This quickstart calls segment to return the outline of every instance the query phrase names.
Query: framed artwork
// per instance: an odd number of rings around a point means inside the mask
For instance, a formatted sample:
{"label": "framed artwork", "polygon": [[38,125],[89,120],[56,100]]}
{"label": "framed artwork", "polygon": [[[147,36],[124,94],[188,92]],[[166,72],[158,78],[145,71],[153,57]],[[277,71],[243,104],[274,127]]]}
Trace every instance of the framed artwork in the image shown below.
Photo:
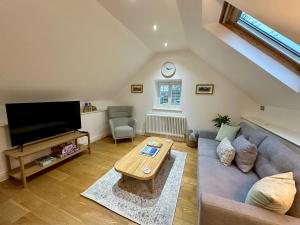
{"label": "framed artwork", "polygon": [[196,84],[196,94],[208,94],[212,95],[214,92],[214,84]]}
{"label": "framed artwork", "polygon": [[131,93],[143,93],[143,84],[132,84],[131,87]]}

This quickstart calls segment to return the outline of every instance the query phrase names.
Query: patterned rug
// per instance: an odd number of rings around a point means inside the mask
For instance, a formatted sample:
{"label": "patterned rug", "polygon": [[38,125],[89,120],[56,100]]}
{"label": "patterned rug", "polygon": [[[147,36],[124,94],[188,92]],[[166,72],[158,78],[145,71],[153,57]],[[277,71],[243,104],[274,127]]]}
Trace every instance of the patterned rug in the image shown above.
{"label": "patterned rug", "polygon": [[159,173],[155,179],[155,190],[153,194],[150,191],[151,183],[147,181],[138,181],[127,177],[125,182],[121,182],[121,175],[113,169],[112,169],[81,194],[82,195],[123,216],[139,224],[148,225],[171,225],[173,221],[178,196],[187,153],[171,150],[171,160],[166,159],[161,168]]}

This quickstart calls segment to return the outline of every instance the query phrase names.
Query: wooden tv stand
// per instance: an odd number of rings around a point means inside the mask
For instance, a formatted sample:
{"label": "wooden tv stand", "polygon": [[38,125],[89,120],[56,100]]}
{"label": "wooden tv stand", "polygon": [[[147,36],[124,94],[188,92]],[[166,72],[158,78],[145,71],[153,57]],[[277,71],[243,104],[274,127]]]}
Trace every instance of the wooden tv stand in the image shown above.
{"label": "wooden tv stand", "polygon": [[[88,151],[89,155],[91,153],[90,146],[90,136],[88,132],[83,132],[76,131],[57,136],[44,140],[23,146],[23,152],[18,149],[11,149],[4,152],[6,157],[8,169],[8,174],[9,176],[18,180],[22,180],[24,188],[27,184],[26,178],[30,176],[48,168],[73,156],[78,154],[84,151]],[[67,142],[74,141],[77,145],[77,139],[83,137],[88,137],[88,145],[80,145],[80,150],[73,153],[62,158],[58,158],[53,162],[43,167],[32,162],[25,165],[24,162],[24,158],[34,154],[51,148]],[[19,161],[20,166],[16,168],[12,169],[11,167],[10,158],[13,158]]]}

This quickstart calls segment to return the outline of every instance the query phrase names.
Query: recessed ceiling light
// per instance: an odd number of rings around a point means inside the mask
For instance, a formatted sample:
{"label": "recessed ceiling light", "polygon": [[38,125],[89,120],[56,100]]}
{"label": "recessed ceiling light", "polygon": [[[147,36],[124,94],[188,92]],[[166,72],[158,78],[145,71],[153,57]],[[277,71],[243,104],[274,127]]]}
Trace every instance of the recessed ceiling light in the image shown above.
{"label": "recessed ceiling light", "polygon": [[158,25],[153,25],[153,30],[156,31],[158,27],[156,26]]}
{"label": "recessed ceiling light", "polygon": [[164,47],[167,47],[168,45],[168,43],[166,41],[164,44]]}

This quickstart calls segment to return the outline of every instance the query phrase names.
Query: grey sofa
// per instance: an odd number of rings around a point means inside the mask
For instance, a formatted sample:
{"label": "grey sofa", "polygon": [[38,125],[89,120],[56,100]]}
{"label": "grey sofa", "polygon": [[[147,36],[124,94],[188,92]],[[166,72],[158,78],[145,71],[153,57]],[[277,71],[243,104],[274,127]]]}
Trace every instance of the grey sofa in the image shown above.
{"label": "grey sofa", "polygon": [[[248,173],[244,173],[234,164],[229,167],[225,167],[219,162],[216,150],[218,143],[215,139],[217,132],[211,131],[200,131],[198,143],[198,182],[197,193],[199,212],[198,223],[201,225],[296,225],[300,225],[300,155],[289,149],[278,140],[269,136],[265,133],[254,128],[243,122],[240,124],[241,128],[238,135],[244,135],[249,141],[257,146],[258,152],[257,158],[253,170]],[[255,182],[264,177],[280,173],[288,172],[293,171],[296,182],[297,193],[292,207],[286,215],[280,215],[264,209],[249,205],[244,203],[246,197],[249,190]]]}
{"label": "grey sofa", "polygon": [[136,120],[132,118],[132,114],[133,108],[132,106],[109,106],[108,109],[108,117],[112,136],[116,144],[118,139],[131,138],[132,141],[135,136],[136,130]]}

